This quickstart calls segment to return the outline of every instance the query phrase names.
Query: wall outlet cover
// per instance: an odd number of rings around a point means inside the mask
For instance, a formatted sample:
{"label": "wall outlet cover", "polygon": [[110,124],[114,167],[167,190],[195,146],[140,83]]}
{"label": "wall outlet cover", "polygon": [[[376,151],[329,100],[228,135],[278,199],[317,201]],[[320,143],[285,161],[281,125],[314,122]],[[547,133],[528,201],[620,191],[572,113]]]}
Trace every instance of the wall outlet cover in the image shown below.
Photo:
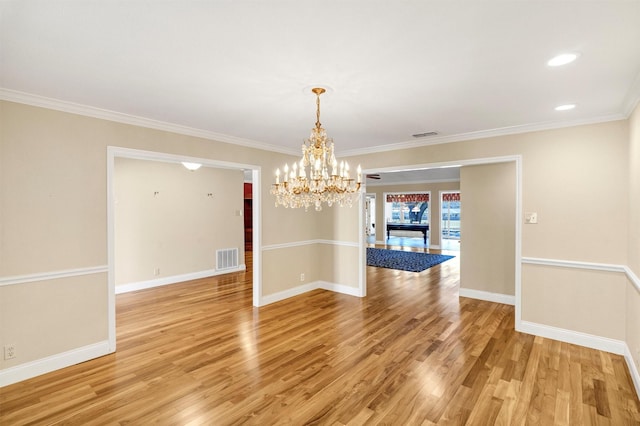
{"label": "wall outlet cover", "polygon": [[528,224],[536,224],[538,223],[537,218],[537,212],[529,212],[525,213],[525,223]]}

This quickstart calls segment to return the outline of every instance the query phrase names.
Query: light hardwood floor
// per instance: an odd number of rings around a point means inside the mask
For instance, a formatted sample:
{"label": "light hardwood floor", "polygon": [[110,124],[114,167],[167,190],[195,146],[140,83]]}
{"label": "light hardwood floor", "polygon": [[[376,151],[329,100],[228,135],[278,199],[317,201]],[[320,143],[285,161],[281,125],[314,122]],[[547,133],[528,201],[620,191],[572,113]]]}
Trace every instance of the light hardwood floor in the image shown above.
{"label": "light hardwood floor", "polygon": [[351,425],[368,424],[403,425],[435,424],[514,425],[640,425],[640,407],[623,357],[514,332],[514,307],[458,297],[459,257],[420,273],[368,267],[368,296],[364,299],[318,290],[258,309],[251,306],[251,273],[240,273],[120,295],[117,299],[117,353],[0,389],[0,425],[42,424],[159,424],[254,425],[295,424]]}

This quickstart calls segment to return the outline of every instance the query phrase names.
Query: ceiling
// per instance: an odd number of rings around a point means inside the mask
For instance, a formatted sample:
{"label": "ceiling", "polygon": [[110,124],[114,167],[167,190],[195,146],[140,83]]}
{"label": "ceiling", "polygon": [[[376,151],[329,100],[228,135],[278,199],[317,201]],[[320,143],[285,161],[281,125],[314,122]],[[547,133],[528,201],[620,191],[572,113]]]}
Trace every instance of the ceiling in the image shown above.
{"label": "ceiling", "polygon": [[[640,97],[640,1],[444,1],[410,0],[399,2],[369,1],[161,1],[139,0],[115,1],[5,0],[0,3],[0,98],[65,108],[104,110],[130,116],[183,127],[217,139],[295,153],[315,122],[315,98],[309,89],[319,84],[329,89],[321,98],[321,124],[334,139],[338,156],[380,151],[409,146],[626,118]],[[553,56],[564,51],[580,52],[577,62],[554,69],[545,64]],[[554,107],[567,102],[578,105],[572,111],[557,112]],[[435,131],[439,135],[413,139],[412,134]]]}
{"label": "ceiling", "polygon": [[401,170],[390,172],[385,172],[366,174],[366,187],[375,186],[401,184],[420,183],[449,182],[460,180],[460,167],[456,166],[455,167],[437,168],[414,170]]}

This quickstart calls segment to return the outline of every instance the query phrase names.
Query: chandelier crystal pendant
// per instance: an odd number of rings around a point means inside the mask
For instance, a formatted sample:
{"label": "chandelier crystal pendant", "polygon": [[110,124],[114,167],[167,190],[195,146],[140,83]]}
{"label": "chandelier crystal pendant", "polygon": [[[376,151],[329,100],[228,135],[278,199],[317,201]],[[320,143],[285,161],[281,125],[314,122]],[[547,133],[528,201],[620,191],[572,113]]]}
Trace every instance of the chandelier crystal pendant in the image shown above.
{"label": "chandelier crystal pendant", "polygon": [[360,192],[362,174],[361,167],[358,166],[355,180],[351,176],[349,163],[342,161],[338,164],[335,154],[333,140],[327,137],[326,131],[321,127],[320,118],[320,95],[325,92],[325,88],[313,88],[312,92],[316,95],[316,122],[309,138],[305,140],[302,146],[302,157],[300,161],[293,163],[291,169],[286,163],[281,176],[280,168],[276,170],[276,180],[271,189],[271,193],[276,197],[276,206],[281,205],[287,208],[299,208],[304,206],[306,211],[313,204],[316,211],[322,210],[322,203],[332,206],[334,204],[351,206],[353,201],[357,200]]}

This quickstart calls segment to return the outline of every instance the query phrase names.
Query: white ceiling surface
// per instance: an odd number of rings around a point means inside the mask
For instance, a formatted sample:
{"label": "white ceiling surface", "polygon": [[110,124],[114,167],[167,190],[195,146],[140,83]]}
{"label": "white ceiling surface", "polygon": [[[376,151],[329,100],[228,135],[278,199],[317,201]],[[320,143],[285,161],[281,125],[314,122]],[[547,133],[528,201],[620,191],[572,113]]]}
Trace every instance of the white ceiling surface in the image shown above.
{"label": "white ceiling surface", "polygon": [[[164,1],[138,0],[118,1],[0,0],[0,97],[7,100],[42,97],[196,129],[221,139],[295,153],[315,122],[315,98],[309,89],[315,85],[329,86],[329,92],[321,97],[321,122],[334,139],[338,157],[406,146],[577,124],[626,118],[638,101],[640,90],[640,1],[480,1],[310,1]],[[554,54],[577,50],[581,55],[577,61],[559,69],[545,65]],[[565,103],[578,104],[574,111],[556,112],[553,107]],[[435,138],[413,139],[412,133],[439,131]]]}
{"label": "white ceiling surface", "polygon": [[446,168],[437,168],[417,170],[407,170],[379,173],[374,173],[381,179],[374,179],[367,177],[366,182],[366,186],[375,186],[401,184],[416,183],[451,182],[460,180],[460,167],[448,167]]}

